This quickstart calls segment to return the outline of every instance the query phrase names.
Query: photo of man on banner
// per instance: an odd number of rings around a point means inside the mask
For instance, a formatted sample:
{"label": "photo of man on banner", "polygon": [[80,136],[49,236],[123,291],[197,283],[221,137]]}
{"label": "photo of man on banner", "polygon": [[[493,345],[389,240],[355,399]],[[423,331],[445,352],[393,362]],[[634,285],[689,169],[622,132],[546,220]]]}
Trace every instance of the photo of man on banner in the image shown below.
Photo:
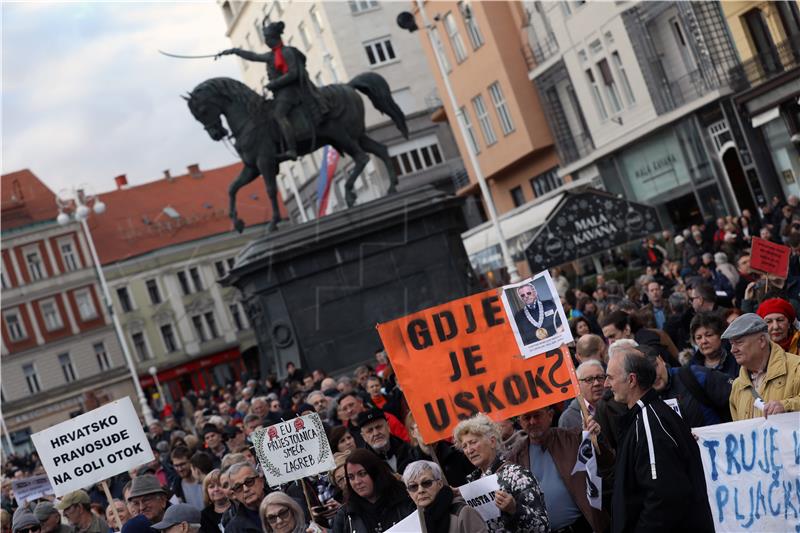
{"label": "photo of man on banner", "polygon": [[520,283],[504,286],[502,290],[502,301],[521,354],[527,358],[573,341],[564,311],[558,298],[556,289],[548,272],[544,271]]}

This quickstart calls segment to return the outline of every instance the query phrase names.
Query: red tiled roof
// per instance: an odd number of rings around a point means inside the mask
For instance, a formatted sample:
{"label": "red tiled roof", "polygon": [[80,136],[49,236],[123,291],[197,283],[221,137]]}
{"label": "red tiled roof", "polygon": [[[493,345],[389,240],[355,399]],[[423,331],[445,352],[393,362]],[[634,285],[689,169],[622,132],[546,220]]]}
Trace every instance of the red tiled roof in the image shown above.
{"label": "red tiled roof", "polygon": [[[193,241],[214,235],[235,231],[228,215],[228,187],[242,169],[242,163],[202,171],[198,178],[189,174],[172,177],[105,193],[99,195],[108,208],[102,215],[91,214],[89,223],[102,265],[135,257],[164,247]],[[263,178],[258,178],[238,191],[237,199],[238,216],[249,226],[266,222],[273,217]],[[281,213],[286,219],[286,209],[281,201]],[[170,206],[172,216],[163,210]]]}
{"label": "red tiled roof", "polygon": [[55,219],[58,213],[55,193],[51,190],[34,174],[28,168],[18,171],[3,175],[0,185],[2,201],[0,205],[0,210],[2,229],[13,229],[37,222]]}

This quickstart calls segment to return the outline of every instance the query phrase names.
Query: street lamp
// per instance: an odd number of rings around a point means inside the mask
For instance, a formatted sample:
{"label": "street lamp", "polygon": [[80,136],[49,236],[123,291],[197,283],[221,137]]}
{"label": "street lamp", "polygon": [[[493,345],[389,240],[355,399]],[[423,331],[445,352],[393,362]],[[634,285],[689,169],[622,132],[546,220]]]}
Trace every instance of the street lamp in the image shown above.
{"label": "street lamp", "polygon": [[95,270],[100,282],[107,311],[111,317],[116,335],[124,356],[135,387],[145,421],[148,426],[155,421],[154,417],[140,383],[135,365],[127,345],[121,325],[117,316],[113,309],[111,295],[97,253],[87,220],[92,211],[99,215],[106,211],[106,206],[97,196],[90,196],[82,189],[73,190],[74,199],[57,198],[59,213],[56,221],[63,226],[68,224],[73,220],[77,220],[81,225],[89,247]]}
{"label": "street lamp", "polygon": [[[456,116],[458,126],[485,203],[487,207],[490,220],[498,239],[502,256],[512,284],[521,280],[515,263],[512,257],[498,218],[493,199],[468,136],[465,119],[455,97],[443,59],[440,54],[443,49],[437,33],[432,32],[433,25],[428,18],[424,6],[424,0],[416,0],[423,24],[428,34],[433,50],[448,97],[450,103]],[[397,22],[400,27],[412,32],[418,29],[413,17],[409,12],[403,12],[398,17]],[[436,22],[440,20],[437,15]]]}
{"label": "street lamp", "polygon": [[162,409],[166,404],[166,400],[159,378],[158,380],[157,369],[155,366],[149,366],[148,373],[153,377],[158,393],[160,402],[155,406],[159,409]]}

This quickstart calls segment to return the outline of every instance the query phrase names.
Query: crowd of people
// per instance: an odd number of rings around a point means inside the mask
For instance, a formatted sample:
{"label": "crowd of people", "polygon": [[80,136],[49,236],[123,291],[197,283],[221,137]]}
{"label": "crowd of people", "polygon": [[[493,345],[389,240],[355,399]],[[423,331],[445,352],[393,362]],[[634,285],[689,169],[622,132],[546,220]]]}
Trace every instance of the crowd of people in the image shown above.
{"label": "crowd of people", "polygon": [[[385,352],[379,348],[373,362],[337,379],[318,369],[308,372],[289,363],[282,382],[273,376],[190,393],[146,428],[155,461],[108,480],[113,502],[97,487],[17,505],[9,480],[43,472],[35,454],[6,457],[2,490],[2,531],[17,533],[148,531],[227,533],[292,532],[376,533],[384,531],[416,512],[423,532],[535,532],[714,531],[699,448],[691,428],[800,410],[800,365],[797,318],[800,282],[800,208],[795,197],[785,205],[770,205],[759,216],[721,217],[713,227],[693,226],[675,237],[667,232],[642,244],[642,274],[629,283],[601,274],[588,286],[575,285],[558,269],[551,271],[574,337],[572,352],[582,399],[532,410],[512,420],[494,421],[481,412],[458,422],[451,439],[425,444]],[[277,487],[268,486],[250,441],[254,430],[312,412],[322,419],[336,466],[329,472]],[[792,248],[788,279],[767,279],[749,269],[750,241],[755,236],[786,244]],[[460,494],[459,486],[496,473],[499,489],[493,494],[499,517],[486,521]],[[585,430],[596,439],[597,470],[602,482],[598,506],[587,489],[587,473],[574,468]]]}

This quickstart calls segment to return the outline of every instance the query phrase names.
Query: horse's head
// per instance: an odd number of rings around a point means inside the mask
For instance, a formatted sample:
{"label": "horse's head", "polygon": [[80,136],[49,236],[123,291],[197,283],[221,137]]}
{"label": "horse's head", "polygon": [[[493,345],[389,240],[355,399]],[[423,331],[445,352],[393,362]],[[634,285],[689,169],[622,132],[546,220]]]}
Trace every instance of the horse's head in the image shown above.
{"label": "horse's head", "polygon": [[[184,97],[192,114],[203,126],[213,140],[218,141],[223,139],[229,134],[222,122],[221,117],[236,106],[245,105],[252,101],[260,102],[260,97],[254,92],[241,82],[228,78],[221,77],[207,80],[199,84],[189,95]],[[227,116],[228,121],[232,119]]]}
{"label": "horse's head", "polygon": [[202,124],[209,135],[215,141],[219,141],[227,137],[228,133],[221,120],[222,110],[220,106],[206,97],[205,93],[201,92],[196,89],[187,97],[183,97],[187,102],[192,115]]}

